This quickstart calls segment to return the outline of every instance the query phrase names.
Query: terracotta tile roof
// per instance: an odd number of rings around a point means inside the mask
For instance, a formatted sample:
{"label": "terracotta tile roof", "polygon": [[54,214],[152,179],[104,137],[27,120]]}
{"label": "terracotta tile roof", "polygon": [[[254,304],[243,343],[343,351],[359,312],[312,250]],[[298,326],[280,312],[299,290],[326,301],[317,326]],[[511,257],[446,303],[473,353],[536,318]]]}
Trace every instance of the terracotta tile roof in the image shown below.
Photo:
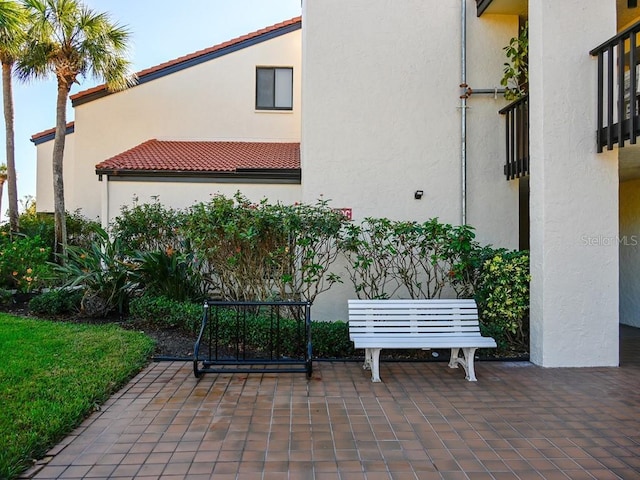
{"label": "terracotta tile roof", "polygon": [[[223,50],[227,48],[236,46],[259,37],[290,26],[301,25],[301,16],[291,19],[233,39],[211,47],[198,51],[141,71],[136,74],[138,78],[139,83],[143,83],[144,79],[150,75],[157,74],[164,70],[170,69],[179,65]],[[104,84],[73,94],[70,98],[74,102],[84,97],[104,91],[106,93],[106,85]]]}
{"label": "terracotta tile roof", "polygon": [[194,141],[161,141],[152,139],[96,165],[97,172],[181,172],[235,172],[243,170],[288,170],[300,168],[300,143],[293,143]]}
{"label": "terracotta tile roof", "polygon": [[[50,136],[55,134],[55,132],[56,128],[54,127],[49,129],[36,133],[31,136],[31,141],[34,142],[44,137]],[[67,123],[66,126],[67,131],[74,129],[75,125],[74,121]]]}

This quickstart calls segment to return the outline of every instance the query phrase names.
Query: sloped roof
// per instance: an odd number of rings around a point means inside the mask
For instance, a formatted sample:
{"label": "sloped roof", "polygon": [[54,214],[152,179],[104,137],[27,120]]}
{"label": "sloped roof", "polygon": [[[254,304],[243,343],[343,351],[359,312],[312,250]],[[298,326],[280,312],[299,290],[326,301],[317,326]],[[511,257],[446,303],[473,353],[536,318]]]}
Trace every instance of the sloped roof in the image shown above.
{"label": "sloped roof", "polygon": [[[236,38],[208,48],[195,52],[141,71],[136,74],[138,79],[137,84],[141,84],[221,56],[256,44],[302,28],[300,15],[291,19]],[[71,98],[73,107],[112,94],[107,89],[107,85],[103,84],[74,94]]]}
{"label": "sloped roof", "polygon": [[[56,128],[54,127],[34,134],[30,137],[32,142],[37,145],[46,141],[53,140],[55,136],[55,132]],[[66,134],[70,134],[74,132],[75,127],[75,123],[73,121],[66,124]]]}
{"label": "sloped roof", "polygon": [[140,174],[159,173],[170,174],[225,173],[255,171],[300,170],[300,143],[242,142],[220,141],[163,141],[152,139],[96,165],[96,173],[100,174],[104,173],[113,175],[124,174]]}

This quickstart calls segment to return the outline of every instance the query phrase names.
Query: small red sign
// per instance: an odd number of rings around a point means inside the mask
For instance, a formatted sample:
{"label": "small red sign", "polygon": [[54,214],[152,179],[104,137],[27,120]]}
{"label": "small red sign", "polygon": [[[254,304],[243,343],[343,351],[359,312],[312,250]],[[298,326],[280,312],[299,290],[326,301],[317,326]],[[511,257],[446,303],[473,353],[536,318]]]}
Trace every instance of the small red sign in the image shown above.
{"label": "small red sign", "polygon": [[352,208],[337,208],[334,210],[342,214],[347,220],[351,221],[352,219]]}

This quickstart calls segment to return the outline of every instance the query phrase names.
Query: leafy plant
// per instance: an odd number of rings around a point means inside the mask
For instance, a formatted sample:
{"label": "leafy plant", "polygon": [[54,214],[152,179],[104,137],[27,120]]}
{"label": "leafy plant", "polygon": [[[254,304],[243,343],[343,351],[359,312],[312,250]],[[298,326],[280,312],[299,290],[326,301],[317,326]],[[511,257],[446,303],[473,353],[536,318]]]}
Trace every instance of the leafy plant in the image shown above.
{"label": "leafy plant", "polygon": [[313,321],[311,325],[313,348],[313,355],[317,358],[349,358],[355,356],[355,350],[349,336],[348,323],[341,321],[333,321],[329,322],[317,321]]}
{"label": "leafy plant", "polygon": [[528,67],[528,22],[520,28],[519,35],[511,39],[508,44],[504,49],[508,60],[504,65],[503,76],[500,83],[505,87],[505,98],[508,100],[516,100],[526,95],[528,91],[529,74]]}
{"label": "leafy plant", "polygon": [[137,283],[137,287],[142,288],[148,295],[163,296],[178,301],[199,301],[204,299],[203,280],[198,263],[193,252],[181,253],[169,247],[165,251],[137,252],[131,258],[132,269],[131,276],[132,281]]}
{"label": "leafy plant", "polygon": [[305,300],[312,303],[319,294],[329,289],[334,283],[341,283],[341,278],[329,270],[339,255],[339,239],[346,220],[342,214],[329,207],[327,201],[319,200],[315,205],[295,204],[291,206],[276,205],[271,207],[275,216],[281,218],[281,228],[287,234],[288,244],[275,253],[282,258],[276,264],[279,268],[277,274],[273,276],[280,298],[292,298]]}
{"label": "leafy plant", "polygon": [[125,249],[119,239],[110,240],[107,233],[100,228],[96,233],[98,237],[98,241],[92,243],[89,249],[79,247],[69,246],[67,250],[67,261],[64,265],[56,266],[56,271],[66,280],[65,286],[71,287],[80,286],[84,287],[84,295],[81,303],[83,312],[90,316],[105,316],[116,308],[121,314],[133,288],[128,274],[132,267],[130,263],[126,260]]}
{"label": "leafy plant", "polygon": [[500,350],[516,349],[520,351],[528,349],[528,330],[529,288],[530,277],[529,268],[529,253],[525,251],[514,251],[498,250],[482,264],[475,298],[479,309],[481,325],[486,333],[494,337]]}
{"label": "leafy plant", "polygon": [[163,296],[142,295],[144,296],[132,298],[129,305],[129,311],[132,318],[156,327],[167,328],[177,328],[187,332],[195,332],[196,326],[200,323],[203,313],[203,308],[201,304],[197,304],[189,301],[179,301]]}
{"label": "leafy plant", "polygon": [[394,294],[397,288],[388,289],[388,285],[393,274],[392,269],[392,258],[396,253],[395,247],[389,240],[391,236],[391,220],[367,218],[360,224],[351,223],[345,226],[345,230],[340,242],[341,251],[346,255],[349,262],[347,270],[358,298],[381,299],[388,298]]}
{"label": "leafy plant", "polygon": [[399,294],[413,298],[439,298],[448,286],[463,292],[472,252],[476,247],[473,229],[468,226],[455,227],[433,219],[423,223],[395,221],[387,219],[366,218],[360,225],[351,224],[346,227],[341,243],[341,247],[349,262],[347,268],[358,298],[384,299]]}
{"label": "leafy plant", "polygon": [[218,195],[208,203],[198,204],[191,208],[186,223],[186,235],[198,254],[208,265],[211,290],[230,300],[304,299],[313,302],[317,295],[331,287],[339,278],[329,270],[338,255],[337,238],[346,219],[322,202],[315,205],[269,205],[266,200],[254,205],[238,192],[233,199]]}
{"label": "leafy plant", "polygon": [[54,289],[39,295],[30,300],[29,305],[30,311],[37,314],[56,315],[80,312],[83,295],[83,291],[79,289]]}
{"label": "leafy plant", "polygon": [[111,228],[111,234],[132,251],[164,251],[168,249],[179,250],[183,244],[182,237],[182,228],[184,221],[184,213],[173,209],[164,207],[160,202],[149,204],[135,205],[131,207],[123,206],[119,215],[115,218]]}
{"label": "leafy plant", "polygon": [[[20,231],[20,236],[29,237],[40,237],[43,244],[53,250],[54,240],[54,220],[52,214],[42,213],[36,213],[35,202],[29,202],[24,211],[19,217]],[[68,244],[73,245],[87,247],[95,238],[95,232],[101,227],[98,223],[85,217],[81,213],[79,209],[74,212],[67,212],[67,223]],[[16,234],[11,232],[8,224],[4,224],[0,229],[0,233],[9,235],[11,239]]]}
{"label": "leafy plant", "polygon": [[13,301],[13,295],[12,291],[2,288],[0,288],[0,305],[7,305]]}
{"label": "leafy plant", "polygon": [[[243,311],[238,313],[234,307],[218,307],[211,312],[210,324],[216,326],[205,332],[205,343],[209,341],[208,335],[212,336],[211,340],[222,350],[226,349],[233,354],[236,350],[236,344],[239,343],[241,351],[248,355],[258,356],[272,352],[284,357],[300,357],[304,355],[304,324],[298,320],[300,312],[294,312],[292,316],[282,316],[276,325],[268,307],[252,311]],[[340,321],[333,322],[311,321],[313,352],[314,358],[348,358],[353,356],[355,352],[349,334],[347,323]]]}
{"label": "leafy plant", "polygon": [[39,236],[27,237],[20,235],[10,235],[3,231],[0,237],[0,285],[5,288],[16,289],[21,292],[30,292],[45,285],[52,280],[53,274],[51,266],[47,263],[50,257],[50,248],[43,243]]}

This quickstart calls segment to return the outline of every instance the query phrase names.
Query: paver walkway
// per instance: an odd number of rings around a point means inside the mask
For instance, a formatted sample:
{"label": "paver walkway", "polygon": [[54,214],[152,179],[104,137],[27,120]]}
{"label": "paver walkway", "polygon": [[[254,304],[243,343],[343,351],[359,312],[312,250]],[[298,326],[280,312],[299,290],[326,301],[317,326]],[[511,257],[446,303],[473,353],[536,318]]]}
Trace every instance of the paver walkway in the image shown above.
{"label": "paver walkway", "polygon": [[462,370],[448,369],[445,363],[381,363],[382,384],[373,384],[357,362],[317,362],[311,382],[301,374],[206,375],[198,381],[192,375],[191,364],[162,362],[151,364],[50,453],[47,464],[29,472],[39,479],[111,478],[144,479],[368,479],[547,479],[639,479],[640,471],[640,333],[629,328],[622,348],[623,360],[621,368],[543,369],[527,363],[481,362],[477,364],[478,383],[465,382]]}

